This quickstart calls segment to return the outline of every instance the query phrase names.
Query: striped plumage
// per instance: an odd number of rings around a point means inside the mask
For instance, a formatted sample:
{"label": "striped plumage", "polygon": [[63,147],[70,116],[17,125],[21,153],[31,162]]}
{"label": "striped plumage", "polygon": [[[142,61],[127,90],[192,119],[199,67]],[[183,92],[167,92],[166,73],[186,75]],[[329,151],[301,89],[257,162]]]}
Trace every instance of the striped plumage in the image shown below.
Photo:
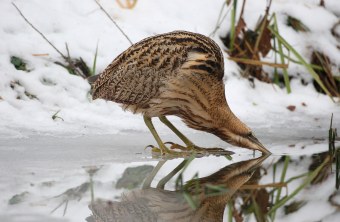
{"label": "striped plumage", "polygon": [[232,144],[253,149],[265,150],[258,145],[250,145],[249,141],[241,142],[243,137],[252,136],[248,127],[244,124],[231,112],[226,101],[223,82],[224,70],[223,54],[217,44],[209,38],[200,34],[181,31],[176,31],[147,38],[135,44],[122,53],[108,66],[94,83],[92,87],[93,99],[101,98],[123,104],[123,108],[136,113],[141,113],[147,118],[171,115],[179,116],[189,127],[212,133]]}

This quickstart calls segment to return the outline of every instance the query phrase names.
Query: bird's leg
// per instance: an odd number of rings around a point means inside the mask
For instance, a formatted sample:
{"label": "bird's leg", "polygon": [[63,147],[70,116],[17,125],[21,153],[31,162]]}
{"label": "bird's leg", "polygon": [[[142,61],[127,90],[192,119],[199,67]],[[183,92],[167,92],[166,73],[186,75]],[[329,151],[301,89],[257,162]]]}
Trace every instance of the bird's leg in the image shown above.
{"label": "bird's leg", "polygon": [[160,161],[159,161],[152,171],[146,178],[143,184],[142,189],[146,189],[151,188],[151,184],[155,177],[158,172],[166,162],[166,160],[162,160]]}
{"label": "bird's leg", "polygon": [[205,154],[214,153],[221,154],[225,154],[229,155],[234,153],[233,152],[225,150],[221,148],[202,148],[198,146],[197,146],[192,142],[175,127],[165,116],[160,116],[159,118],[162,123],[163,123],[171,129],[186,145],[188,147],[184,147],[180,145],[169,142],[167,143],[172,144],[171,148],[178,149],[186,151],[194,151],[198,153]]}
{"label": "bird's leg", "polygon": [[145,116],[143,116],[145,123],[154,137],[158,145],[161,152],[161,154],[167,154],[165,153],[171,154],[169,153],[173,154],[177,152],[175,152],[170,150],[165,146],[155,129],[150,117]]}
{"label": "bird's leg", "polygon": [[187,147],[191,147],[195,146],[193,142],[192,142],[176,128],[165,116],[160,116],[159,118],[162,123],[163,123],[171,129],[181,140],[185,143]]}

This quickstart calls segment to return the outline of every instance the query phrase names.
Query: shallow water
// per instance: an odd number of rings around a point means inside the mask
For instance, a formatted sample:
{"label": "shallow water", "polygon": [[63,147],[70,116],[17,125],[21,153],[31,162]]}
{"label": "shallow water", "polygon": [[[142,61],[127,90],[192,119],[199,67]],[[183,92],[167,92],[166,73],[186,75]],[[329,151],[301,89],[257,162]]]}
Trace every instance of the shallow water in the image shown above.
{"label": "shallow water", "polygon": [[[279,184],[284,162],[281,157],[288,154],[290,158],[285,180],[308,172],[313,159],[311,155],[328,150],[327,132],[324,128],[313,130],[300,128],[293,134],[288,130],[279,134],[277,129],[256,129],[257,136],[274,154],[264,159],[262,165],[253,163],[260,157],[260,153],[254,154],[249,150],[233,147],[217,139],[213,136],[199,133],[187,135],[200,146],[209,147],[222,147],[235,152],[231,160],[223,156],[211,156],[193,159],[182,174],[181,181],[178,173],[166,183],[164,188],[156,188],[157,184],[184,160],[180,158],[168,160],[159,170],[147,188],[141,189],[142,184],[148,173],[138,180],[136,189],[132,190],[116,187],[126,168],[148,165],[156,166],[160,160],[153,158],[149,149],[144,150],[145,145],[154,144],[153,138],[148,133],[126,132],[122,135],[100,135],[73,137],[65,135],[60,137],[41,135],[32,135],[27,138],[15,139],[0,139],[0,192],[0,221],[12,222],[31,221],[84,221],[88,217],[96,213],[98,221],[165,221],[180,214],[173,212],[183,212],[182,221],[195,220],[209,214],[207,208],[202,207],[202,202],[215,209],[224,209],[214,211],[213,217],[203,219],[207,221],[227,221],[227,211],[224,212],[225,207],[232,199],[240,213],[242,203],[248,203],[243,198],[253,196],[261,190],[261,195],[255,196],[266,211],[271,209],[272,205],[265,202],[263,198],[270,202],[272,197],[267,197],[275,187],[284,185]],[[286,214],[283,206],[278,209],[275,216],[275,221],[302,221],[316,221],[320,219],[328,221],[337,221],[340,216],[334,203],[330,203],[329,198],[332,194],[335,202],[340,204],[340,196],[335,189],[335,173],[327,169],[327,178],[321,183],[306,187],[284,205],[286,206],[296,200],[303,202],[303,206],[294,212]],[[185,186],[175,186],[177,180],[184,184],[196,175],[195,184],[200,184],[203,191],[182,193]],[[308,176],[293,181],[282,188],[281,198],[290,195]],[[254,213],[249,213],[250,205],[248,211],[244,210],[242,217],[251,221],[256,221]],[[263,189],[244,189],[245,184],[264,184]],[[179,142],[174,136],[165,134],[161,136],[175,142]],[[320,209],[318,213],[308,213],[316,204]],[[89,207],[92,198],[102,202],[93,202],[92,212]],[[205,184],[212,184],[218,187],[206,188]],[[206,192],[211,192],[219,194],[209,196]],[[106,220],[102,218],[111,218],[115,216],[116,220]],[[320,165],[323,159],[317,156],[321,160],[315,164]],[[276,173],[274,178],[274,164],[276,164]],[[215,191],[220,185],[222,190]],[[91,183],[89,177],[93,174]],[[124,216],[117,216],[119,212]],[[208,180],[202,178],[208,176]],[[219,205],[213,204],[219,201]]]}

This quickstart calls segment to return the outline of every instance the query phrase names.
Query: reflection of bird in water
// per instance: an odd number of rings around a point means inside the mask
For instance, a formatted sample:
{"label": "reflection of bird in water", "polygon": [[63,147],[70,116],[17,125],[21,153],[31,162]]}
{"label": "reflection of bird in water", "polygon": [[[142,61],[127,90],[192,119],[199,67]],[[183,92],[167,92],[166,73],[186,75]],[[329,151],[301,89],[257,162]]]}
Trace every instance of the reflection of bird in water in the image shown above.
{"label": "reflection of bird in water", "polygon": [[189,151],[195,151],[199,153],[214,152],[223,152],[223,149],[213,148],[209,150],[201,148],[195,145],[171,124],[165,116],[172,115],[180,117],[189,127],[214,134],[227,142],[238,146],[261,151],[265,153],[270,153],[256,138],[248,127],[233,114],[228,105],[225,97],[223,77],[224,73],[224,66],[223,55],[217,44],[209,38],[199,34],[182,31],[177,31],[147,38],[133,45],[117,57],[103,72],[99,77],[92,78],[94,82],[92,88],[93,99],[101,98],[123,104],[123,108],[136,113],[142,113],[146,124],[155,138],[162,153],[174,153],[165,146],[156,131],[151,121],[151,117],[157,117],[175,133],[185,143],[187,148],[174,143],[171,147]]}
{"label": "reflection of bird in water", "polygon": [[[183,187],[183,191],[168,191],[158,188],[145,188],[141,190],[135,190],[122,197],[122,202],[101,201],[99,200],[89,205],[93,215],[87,221],[101,222],[126,221],[132,222],[136,221],[170,221],[182,222],[193,221],[222,221],[225,207],[227,203],[235,192],[245,183],[250,179],[255,171],[268,156],[265,155],[259,158],[235,163],[221,169],[217,172],[209,176],[202,178],[194,179],[190,181]],[[193,209],[183,195],[191,196],[193,200],[197,200],[197,208]],[[220,193],[210,193],[208,188],[214,186],[219,187]]]}

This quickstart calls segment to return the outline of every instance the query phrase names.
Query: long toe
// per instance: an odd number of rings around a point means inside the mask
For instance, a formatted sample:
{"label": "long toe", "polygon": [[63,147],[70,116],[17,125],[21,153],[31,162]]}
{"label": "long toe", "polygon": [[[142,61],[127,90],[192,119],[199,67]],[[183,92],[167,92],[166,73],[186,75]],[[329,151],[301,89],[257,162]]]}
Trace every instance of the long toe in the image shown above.
{"label": "long toe", "polygon": [[162,152],[163,151],[159,148],[153,145],[148,145],[143,149],[145,150],[149,148],[151,149],[152,153],[157,153],[161,154]]}
{"label": "long toe", "polygon": [[172,142],[166,142],[163,144],[170,144],[170,149],[173,150],[177,150],[175,149],[188,152],[189,150],[189,148]]}
{"label": "long toe", "polygon": [[194,146],[190,147],[194,152],[199,153],[206,155],[212,154],[213,155],[231,155],[235,153],[231,151],[230,151],[220,148],[204,148],[197,146]]}

